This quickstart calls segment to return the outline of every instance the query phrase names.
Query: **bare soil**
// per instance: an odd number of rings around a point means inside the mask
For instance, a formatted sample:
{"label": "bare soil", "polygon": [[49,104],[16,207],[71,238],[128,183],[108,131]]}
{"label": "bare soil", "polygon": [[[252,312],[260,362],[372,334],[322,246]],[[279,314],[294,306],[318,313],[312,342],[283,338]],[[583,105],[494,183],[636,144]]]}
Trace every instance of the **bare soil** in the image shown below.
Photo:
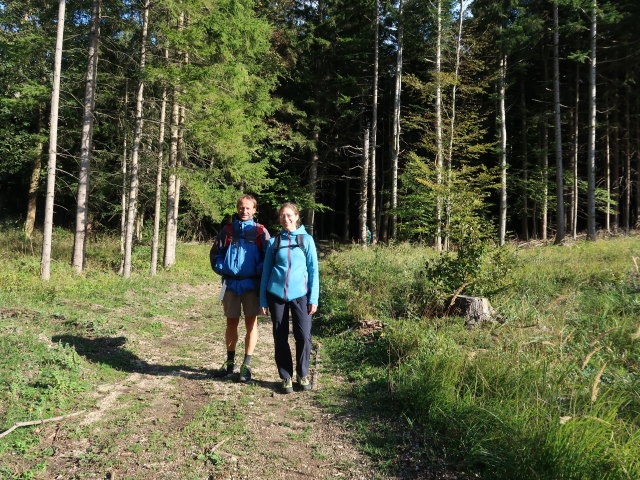
{"label": "bare soil", "polygon": [[[160,334],[152,335],[127,334],[126,339],[109,346],[116,353],[125,348],[133,359],[130,371],[122,381],[98,386],[93,393],[94,408],[70,420],[39,426],[42,443],[20,458],[10,459],[14,472],[25,471],[46,460],[46,467],[35,478],[48,479],[88,478],[93,479],[360,479],[390,478],[377,472],[369,458],[359,451],[353,435],[345,421],[322,408],[316,398],[322,388],[322,376],[315,375],[314,390],[284,395],[279,390],[280,383],[273,359],[273,342],[268,319],[261,319],[259,327],[260,336],[253,363],[253,380],[249,385],[211,375],[224,359],[223,333],[225,323],[214,284],[176,285],[173,290],[175,297],[190,297],[196,299],[180,318],[154,317]],[[241,340],[237,349],[241,358],[244,346]],[[245,335],[241,326],[240,337]]]}

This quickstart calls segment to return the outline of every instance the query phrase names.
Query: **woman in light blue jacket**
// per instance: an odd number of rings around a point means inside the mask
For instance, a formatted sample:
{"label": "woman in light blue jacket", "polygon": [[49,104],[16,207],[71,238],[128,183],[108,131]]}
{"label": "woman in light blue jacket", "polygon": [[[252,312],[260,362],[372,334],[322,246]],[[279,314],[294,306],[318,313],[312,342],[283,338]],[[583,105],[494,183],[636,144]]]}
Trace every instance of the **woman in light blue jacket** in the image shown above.
{"label": "woman in light blue jacket", "polygon": [[273,327],[276,363],[282,383],[283,393],[293,392],[293,363],[288,339],[289,331],[289,312],[291,312],[296,354],[296,367],[297,381],[302,391],[312,388],[308,377],[311,346],[311,336],[312,316],[317,310],[319,291],[319,275],[317,253],[313,239],[300,224],[299,210],[294,203],[284,203],[279,210],[279,219],[282,229],[280,233],[269,241],[265,255],[260,290],[260,306],[264,315],[270,310]]}

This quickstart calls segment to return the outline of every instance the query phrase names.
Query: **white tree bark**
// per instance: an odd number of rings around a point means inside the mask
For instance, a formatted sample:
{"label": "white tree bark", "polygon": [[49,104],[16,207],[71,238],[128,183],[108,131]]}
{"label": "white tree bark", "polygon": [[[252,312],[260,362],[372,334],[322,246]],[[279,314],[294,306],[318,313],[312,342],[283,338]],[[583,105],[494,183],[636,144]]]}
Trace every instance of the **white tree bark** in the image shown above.
{"label": "white tree bark", "polygon": [[84,268],[89,203],[88,198],[90,168],[93,144],[92,139],[94,120],[95,100],[97,84],[98,48],[99,49],[101,0],[94,0],[92,7],[92,17],[85,90],[80,148],[80,168],[78,180],[74,242],[72,260],[72,265],[76,273],[81,273]]}
{"label": "white tree bark", "polygon": [[446,169],[447,179],[447,189],[445,213],[445,228],[444,249],[449,251],[449,235],[451,216],[452,203],[451,196],[451,189],[453,162],[453,149],[456,130],[456,111],[457,106],[456,101],[457,87],[459,79],[459,73],[461,54],[464,10],[464,0],[459,0],[459,7],[458,27],[456,41],[456,52],[454,72],[454,77],[452,89],[450,130]]}
{"label": "white tree bark", "polygon": [[165,269],[171,266],[175,263],[175,251],[177,240],[177,220],[175,215],[177,177],[178,153],[178,135],[180,111],[180,106],[178,102],[178,88],[174,85],[173,92],[173,100],[170,131],[171,131],[169,155],[169,173],[167,183],[166,222],[165,243],[163,265]]}
{"label": "white tree bark", "polygon": [[391,218],[391,238],[395,239],[397,235],[397,215],[396,211],[398,203],[398,174],[400,142],[400,135],[401,131],[400,124],[401,92],[402,85],[403,25],[402,13],[403,5],[403,0],[400,0],[398,10],[397,49],[395,72],[394,100],[392,118],[392,145],[391,156],[392,170],[391,201],[391,207],[393,211]]}
{"label": "white tree bark", "polygon": [[563,161],[562,144],[561,121],[560,86],[559,57],[559,30],[558,5],[557,0],[553,2],[554,34],[553,33],[554,50],[553,58],[554,66],[554,76],[553,80],[555,120],[555,149],[556,171],[556,232],[555,243],[558,244],[564,240],[565,234],[564,182],[563,175]]}
{"label": "white tree bark", "polygon": [[149,0],[145,0],[143,8],[143,20],[140,53],[140,62],[139,67],[141,74],[141,79],[138,88],[136,99],[136,106],[134,136],[132,144],[132,149],[129,192],[128,203],[123,270],[122,274],[124,278],[129,278],[131,274],[132,246],[133,246],[134,226],[137,214],[137,201],[139,185],[138,170],[139,168],[138,163],[143,125],[144,87],[144,73],[146,62],[146,45],[148,29],[149,11]]}
{"label": "white tree bark", "polygon": [[366,247],[367,243],[367,222],[368,200],[368,185],[369,181],[368,177],[369,171],[369,157],[370,153],[369,146],[370,133],[368,125],[363,132],[363,144],[361,165],[360,186],[359,219],[359,240],[362,245]]}
{"label": "white tree bark", "polygon": [[57,138],[61,69],[61,64],[63,45],[65,10],[66,5],[65,0],[60,0],[58,9],[56,42],[54,58],[53,81],[51,100],[50,125],[46,200],[45,209],[43,239],[41,261],[41,270],[40,275],[43,280],[50,280],[50,274],[53,222],[53,214],[55,190],[57,148]]}
{"label": "white tree bark", "polygon": [[506,93],[506,81],[507,59],[506,54],[502,54],[500,60],[499,83],[499,113],[500,135],[500,154],[501,176],[500,202],[499,211],[499,245],[504,246],[506,239],[507,205],[507,139],[505,99]]}
{"label": "white tree bark", "polygon": [[126,233],[127,203],[127,190],[128,179],[127,175],[128,169],[127,165],[128,159],[128,134],[127,121],[129,97],[128,79],[125,79],[125,86],[124,107],[123,118],[123,153],[121,167],[121,178],[122,182],[121,197],[120,233],[120,246],[121,260],[118,274],[122,276],[124,264],[125,241]]}
{"label": "white tree bark", "polygon": [[441,0],[436,0],[436,41],[435,64],[436,93],[435,98],[435,107],[436,123],[435,127],[436,139],[436,178],[438,189],[436,201],[436,223],[435,240],[434,244],[436,251],[441,251],[443,247],[443,230],[442,226],[443,222],[443,207],[444,203],[442,194],[443,176],[443,166],[444,168],[443,155],[442,126],[442,95],[441,62],[442,26],[442,9]]}
{"label": "white tree bark", "polygon": [[574,121],[574,135],[573,150],[572,173],[573,175],[571,201],[571,225],[572,237],[575,241],[577,237],[578,205],[579,198],[578,187],[578,169],[579,147],[579,105],[580,101],[579,88],[580,84],[579,77],[579,63],[577,63],[576,70],[575,100]]}
{"label": "white tree bark", "polygon": [[378,94],[379,72],[379,21],[380,0],[375,0],[375,22],[374,45],[374,61],[373,84],[372,107],[371,141],[370,170],[369,179],[370,177],[369,202],[369,220],[372,237],[371,240],[372,246],[377,243],[378,230],[377,223],[377,192],[376,187],[377,163],[377,140],[378,118]]}
{"label": "white tree bark", "polygon": [[624,231],[625,235],[628,235],[630,231],[631,219],[631,193],[632,189],[631,178],[631,161],[632,155],[630,138],[631,126],[629,101],[627,99],[625,109],[625,122],[626,126],[625,139],[625,171],[624,194],[624,202],[625,206],[623,223],[624,221]]}
{"label": "white tree bark", "polygon": [[[161,209],[162,180],[164,157],[164,144],[167,100],[168,94],[167,87],[164,86],[162,94],[160,113],[157,158],[156,181],[154,208],[154,223],[151,258],[150,271],[150,275],[156,275],[157,271],[158,256]],[[168,49],[165,49],[165,58],[168,58]]]}
{"label": "white tree bark", "polygon": [[588,219],[587,238],[592,241],[596,241],[596,224],[595,201],[595,163],[596,119],[596,45],[597,23],[597,0],[592,0],[591,7],[590,48],[590,61],[589,84],[590,93],[589,96],[589,127],[588,158],[587,169],[588,181],[587,204],[588,202],[587,215]]}

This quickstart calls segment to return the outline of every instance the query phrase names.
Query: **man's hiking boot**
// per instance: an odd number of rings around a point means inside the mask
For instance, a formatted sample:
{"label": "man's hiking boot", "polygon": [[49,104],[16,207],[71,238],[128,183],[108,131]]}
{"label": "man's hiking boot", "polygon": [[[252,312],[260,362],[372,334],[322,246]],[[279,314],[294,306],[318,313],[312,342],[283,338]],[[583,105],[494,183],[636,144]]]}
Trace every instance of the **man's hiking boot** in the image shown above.
{"label": "man's hiking boot", "polygon": [[227,361],[225,362],[224,362],[220,369],[216,370],[213,372],[213,376],[218,378],[225,377],[234,373],[235,364],[233,362]]}
{"label": "man's hiking boot", "polygon": [[311,383],[308,377],[306,376],[297,376],[297,382],[302,390],[306,391],[311,389]]}
{"label": "man's hiking boot", "polygon": [[240,368],[239,381],[244,383],[248,383],[251,379],[252,378],[252,374],[251,370],[249,366],[245,364],[242,364]]}
{"label": "man's hiking boot", "polygon": [[292,380],[291,378],[287,378],[282,381],[282,387],[283,393],[287,394],[293,392],[293,385]]}

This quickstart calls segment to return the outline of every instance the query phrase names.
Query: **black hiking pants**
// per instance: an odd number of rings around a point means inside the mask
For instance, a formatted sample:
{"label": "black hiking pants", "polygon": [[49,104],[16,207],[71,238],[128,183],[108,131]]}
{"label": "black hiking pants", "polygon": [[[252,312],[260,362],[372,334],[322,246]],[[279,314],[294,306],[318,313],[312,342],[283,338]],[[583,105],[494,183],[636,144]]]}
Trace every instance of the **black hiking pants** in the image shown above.
{"label": "black hiking pants", "polygon": [[311,350],[311,331],[312,319],[308,312],[306,295],[289,301],[285,301],[267,292],[267,301],[269,308],[272,322],[275,351],[275,358],[280,378],[285,379],[293,377],[293,365],[291,351],[288,340],[289,332],[289,313],[291,312],[296,355],[296,373],[301,377],[309,375],[309,361]]}

